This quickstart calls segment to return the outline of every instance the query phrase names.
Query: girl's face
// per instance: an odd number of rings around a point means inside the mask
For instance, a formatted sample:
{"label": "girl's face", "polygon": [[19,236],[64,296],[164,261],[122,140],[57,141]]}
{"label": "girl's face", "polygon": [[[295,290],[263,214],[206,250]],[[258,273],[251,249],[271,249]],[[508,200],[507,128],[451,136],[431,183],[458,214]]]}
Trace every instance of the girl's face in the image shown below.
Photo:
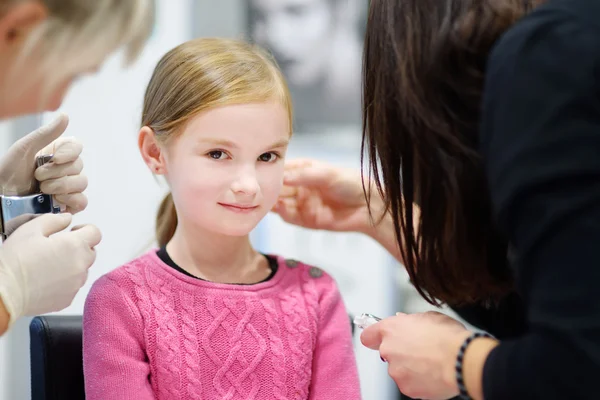
{"label": "girl's face", "polygon": [[218,107],[202,113],[190,120],[182,134],[167,143],[161,152],[163,160],[163,171],[170,186],[180,223],[211,232],[233,236],[247,235],[276,203],[283,181],[284,159],[290,137],[290,123],[286,109],[279,103],[259,103]]}

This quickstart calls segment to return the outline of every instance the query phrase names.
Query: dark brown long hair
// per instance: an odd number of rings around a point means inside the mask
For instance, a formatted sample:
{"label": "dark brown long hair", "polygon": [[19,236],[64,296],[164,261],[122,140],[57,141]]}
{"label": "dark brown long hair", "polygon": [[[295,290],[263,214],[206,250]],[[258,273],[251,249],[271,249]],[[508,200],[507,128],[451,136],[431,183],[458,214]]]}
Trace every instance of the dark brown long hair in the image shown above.
{"label": "dark brown long hair", "polygon": [[[513,287],[512,277],[506,265],[507,244],[494,230],[491,210],[482,163],[477,151],[481,102],[487,57],[497,39],[515,22],[541,1],[513,0],[370,0],[364,55],[363,122],[363,154],[369,157],[370,173],[392,217],[404,264],[415,287],[426,300],[433,304],[446,303],[456,305],[499,299]],[[414,204],[420,209],[420,215],[415,213]]]}

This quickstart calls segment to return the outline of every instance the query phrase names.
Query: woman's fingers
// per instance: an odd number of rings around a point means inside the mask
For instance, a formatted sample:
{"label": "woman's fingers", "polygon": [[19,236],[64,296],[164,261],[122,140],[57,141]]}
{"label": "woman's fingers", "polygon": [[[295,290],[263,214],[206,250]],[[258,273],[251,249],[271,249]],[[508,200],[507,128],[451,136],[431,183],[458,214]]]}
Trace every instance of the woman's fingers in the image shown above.
{"label": "woman's fingers", "polygon": [[364,346],[373,350],[378,350],[382,342],[383,338],[383,320],[364,329],[360,337],[361,342]]}
{"label": "woman's fingers", "polygon": [[296,201],[293,199],[282,199],[280,198],[275,205],[272,210],[274,212],[278,214],[284,221],[295,224],[299,222],[300,218]]}
{"label": "woman's fingers", "polygon": [[81,158],[77,158],[76,160],[62,164],[52,163],[48,163],[36,169],[34,175],[35,179],[41,182],[46,180],[55,179],[67,176],[73,176],[78,175],[82,172],[83,168],[83,161]]}
{"label": "woman's fingers", "polygon": [[297,196],[299,189],[296,187],[285,185],[284,184],[280,192],[280,198],[285,197],[293,197]]}

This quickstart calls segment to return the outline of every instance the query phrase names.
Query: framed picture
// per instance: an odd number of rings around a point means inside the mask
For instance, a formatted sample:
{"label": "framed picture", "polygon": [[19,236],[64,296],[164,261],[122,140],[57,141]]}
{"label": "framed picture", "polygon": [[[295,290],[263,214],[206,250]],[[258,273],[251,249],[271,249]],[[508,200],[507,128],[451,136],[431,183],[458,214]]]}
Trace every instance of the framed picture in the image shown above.
{"label": "framed picture", "polygon": [[362,0],[246,0],[248,7],[248,35],[251,40],[270,51],[276,59],[288,82],[294,103],[295,115],[295,132],[300,133],[321,132],[336,126],[346,130],[350,126],[356,133],[361,127],[361,87],[362,51],[368,1]]}

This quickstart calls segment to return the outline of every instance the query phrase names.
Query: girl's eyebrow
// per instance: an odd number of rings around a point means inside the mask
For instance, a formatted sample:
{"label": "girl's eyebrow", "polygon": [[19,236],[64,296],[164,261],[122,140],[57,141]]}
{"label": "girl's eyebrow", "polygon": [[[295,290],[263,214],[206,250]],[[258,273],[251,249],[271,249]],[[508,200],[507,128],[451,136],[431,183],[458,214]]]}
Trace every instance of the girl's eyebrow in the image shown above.
{"label": "girl's eyebrow", "polygon": [[239,146],[233,142],[225,139],[211,138],[203,138],[199,140],[201,141],[201,142],[213,145],[226,147],[233,148],[238,148]]}
{"label": "girl's eyebrow", "polygon": [[[217,146],[221,146],[231,148],[239,148],[239,145],[229,140],[216,138],[203,138],[199,140],[204,143]],[[287,146],[289,143],[289,139],[283,139],[277,141],[269,146],[266,147],[270,149],[273,148],[279,148]]]}
{"label": "girl's eyebrow", "polygon": [[289,143],[289,139],[283,139],[278,141],[267,147],[270,148],[278,148],[287,146]]}

